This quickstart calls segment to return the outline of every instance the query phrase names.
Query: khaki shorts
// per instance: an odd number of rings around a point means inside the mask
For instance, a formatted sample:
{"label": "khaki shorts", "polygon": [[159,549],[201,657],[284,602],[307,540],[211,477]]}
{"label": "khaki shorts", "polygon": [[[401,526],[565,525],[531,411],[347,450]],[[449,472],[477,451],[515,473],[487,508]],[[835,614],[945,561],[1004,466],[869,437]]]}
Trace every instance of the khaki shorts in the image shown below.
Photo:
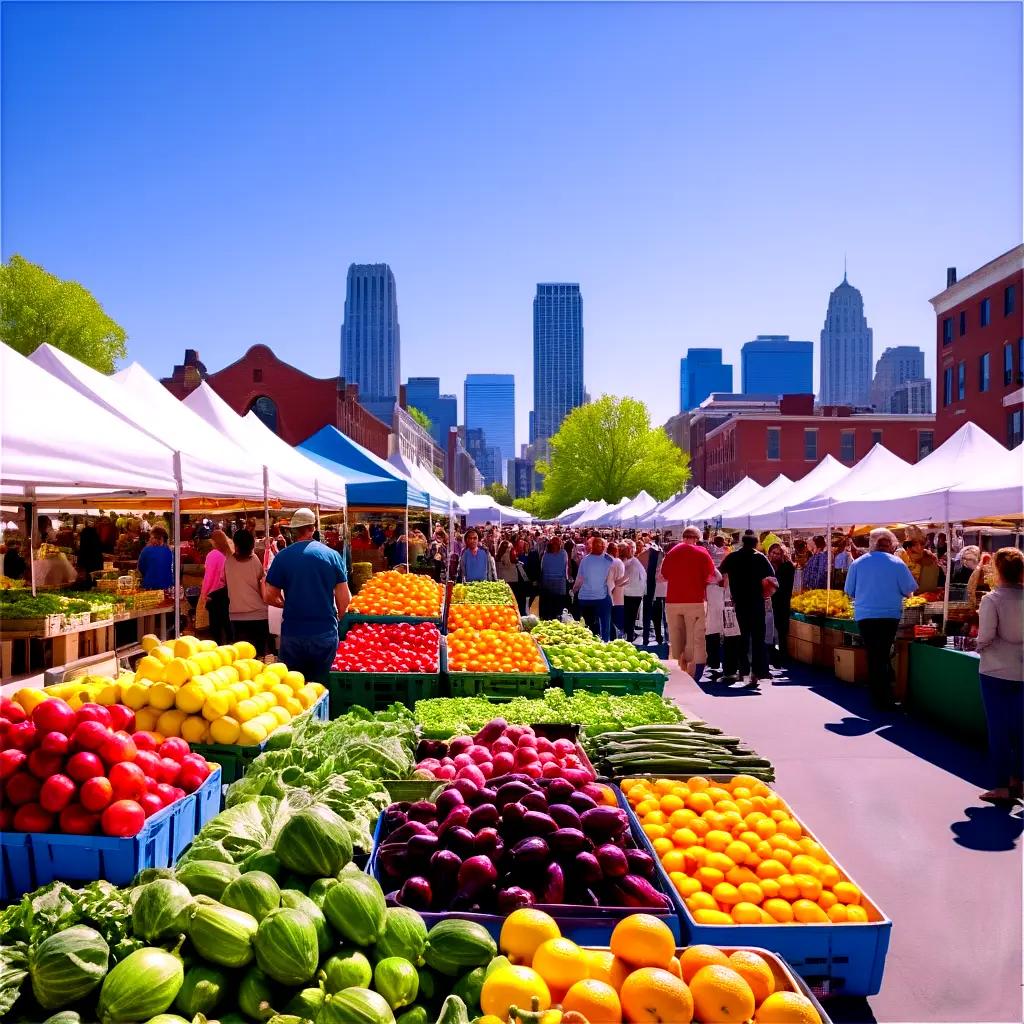
{"label": "khaki shorts", "polygon": [[706,647],[705,638],[706,622],[705,603],[666,603],[666,616],[668,624],[670,659],[678,661],[681,667],[706,663]]}

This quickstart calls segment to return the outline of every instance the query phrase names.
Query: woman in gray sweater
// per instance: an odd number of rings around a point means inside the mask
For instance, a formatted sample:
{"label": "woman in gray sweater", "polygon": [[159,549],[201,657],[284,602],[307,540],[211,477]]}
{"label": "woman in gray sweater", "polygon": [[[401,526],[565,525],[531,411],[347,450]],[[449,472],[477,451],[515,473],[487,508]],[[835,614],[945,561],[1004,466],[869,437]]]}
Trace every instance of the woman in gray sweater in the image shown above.
{"label": "woman in gray sweater", "polygon": [[1021,798],[1024,775],[1024,587],[1024,555],[1016,548],[1009,547],[998,550],[994,559],[997,581],[996,588],[984,596],[980,604],[977,649],[980,653],[980,686],[988,726],[990,755],[992,761],[996,787],[982,795],[981,799],[992,802],[1014,802]]}

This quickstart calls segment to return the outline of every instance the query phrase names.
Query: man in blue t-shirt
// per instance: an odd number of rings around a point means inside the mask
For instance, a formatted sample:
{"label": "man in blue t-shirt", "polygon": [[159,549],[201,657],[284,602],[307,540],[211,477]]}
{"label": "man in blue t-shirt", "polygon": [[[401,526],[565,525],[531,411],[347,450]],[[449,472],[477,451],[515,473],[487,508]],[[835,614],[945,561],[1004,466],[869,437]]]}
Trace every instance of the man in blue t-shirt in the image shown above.
{"label": "man in blue t-shirt", "polygon": [[174,587],[174,553],[167,544],[169,534],[161,527],[155,527],[151,530],[149,542],[140,552],[137,564],[138,571],[141,576],[142,589],[155,590],[168,590]]}
{"label": "man in blue t-shirt", "polygon": [[301,672],[307,680],[325,683],[338,647],[338,618],[345,614],[351,598],[344,563],[340,555],[329,547],[312,539],[315,525],[315,515],[309,508],[298,508],[289,523],[293,533],[293,542],[274,557],[266,577],[266,596],[268,604],[283,608],[280,659],[290,669]]}

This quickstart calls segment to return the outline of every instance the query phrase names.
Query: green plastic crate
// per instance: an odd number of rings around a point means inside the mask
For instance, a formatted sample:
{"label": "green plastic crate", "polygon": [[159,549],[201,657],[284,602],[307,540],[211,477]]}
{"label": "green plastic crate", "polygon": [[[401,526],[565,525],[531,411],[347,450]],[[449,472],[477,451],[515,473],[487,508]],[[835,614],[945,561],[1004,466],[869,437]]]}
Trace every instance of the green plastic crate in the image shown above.
{"label": "green plastic crate", "polygon": [[663,695],[668,678],[667,674],[654,672],[559,672],[558,682],[567,694],[582,691],[598,693],[602,692],[614,695],[631,695],[652,692]]}
{"label": "green plastic crate", "polygon": [[551,683],[551,668],[546,654],[538,644],[537,649],[546,667],[543,673],[517,673],[447,672],[450,696],[457,697],[482,696],[491,698],[536,697],[542,696],[544,691]]}
{"label": "green plastic crate", "polygon": [[352,626],[362,623],[378,624],[387,623],[401,623],[416,624],[426,622],[432,623],[440,628],[441,620],[440,612],[437,616],[385,615],[374,615],[358,613],[347,613],[339,622],[339,639],[343,638],[345,634]]}
{"label": "green plastic crate", "polygon": [[388,791],[393,802],[415,802],[423,800],[430,800],[436,792],[444,788],[448,783],[437,780],[405,779],[403,780],[386,780],[382,783]]}

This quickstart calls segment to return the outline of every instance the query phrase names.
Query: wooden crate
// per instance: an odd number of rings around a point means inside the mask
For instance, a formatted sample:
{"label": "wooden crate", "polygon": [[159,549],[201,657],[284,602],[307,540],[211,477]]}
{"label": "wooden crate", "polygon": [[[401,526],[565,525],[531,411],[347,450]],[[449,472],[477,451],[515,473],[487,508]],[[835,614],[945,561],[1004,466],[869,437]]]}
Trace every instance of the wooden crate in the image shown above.
{"label": "wooden crate", "polygon": [[790,619],[790,627],[789,636],[811,644],[817,644],[821,642],[821,635],[822,631],[821,627],[801,620]]}
{"label": "wooden crate", "polygon": [[868,678],[867,653],[864,647],[835,647],[833,653],[834,675],[840,680],[848,683],[859,684],[866,683]]}

